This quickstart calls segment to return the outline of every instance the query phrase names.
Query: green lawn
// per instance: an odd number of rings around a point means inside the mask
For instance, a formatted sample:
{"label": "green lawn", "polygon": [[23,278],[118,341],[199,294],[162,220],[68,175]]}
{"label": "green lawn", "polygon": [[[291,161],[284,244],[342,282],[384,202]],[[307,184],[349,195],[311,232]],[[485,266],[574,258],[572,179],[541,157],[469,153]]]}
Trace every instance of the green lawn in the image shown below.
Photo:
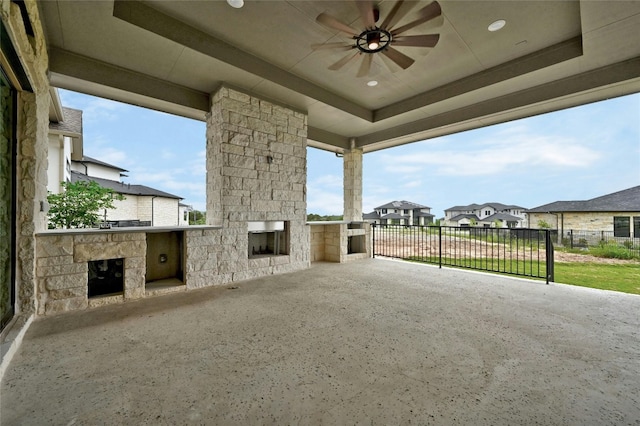
{"label": "green lawn", "polygon": [[623,292],[635,294],[640,294],[640,263],[620,264],[578,263],[563,263],[555,262],[555,282],[575,285]]}
{"label": "green lawn", "polygon": [[[586,262],[575,262],[571,263],[555,262],[554,282],[636,294],[640,294],[640,262],[624,264],[609,264]],[[533,277],[545,277],[545,262],[527,262],[505,259],[497,260],[485,259],[443,258],[443,266],[479,269],[497,273],[516,273]],[[412,257],[405,260],[417,262],[423,262],[438,263],[438,257],[427,258]]]}

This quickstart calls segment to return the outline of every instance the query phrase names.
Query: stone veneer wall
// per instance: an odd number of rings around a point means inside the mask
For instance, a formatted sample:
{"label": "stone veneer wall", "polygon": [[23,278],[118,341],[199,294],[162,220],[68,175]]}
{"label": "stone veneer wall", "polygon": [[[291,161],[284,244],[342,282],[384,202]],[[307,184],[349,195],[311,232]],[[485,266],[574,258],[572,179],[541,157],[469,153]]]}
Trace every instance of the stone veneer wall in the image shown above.
{"label": "stone veneer wall", "polygon": [[[211,111],[207,121],[207,219],[210,225],[221,226],[216,230],[202,230],[196,235],[190,232],[187,237],[186,268],[186,281],[189,288],[218,284],[307,268],[309,264],[309,230],[306,224],[306,153],[307,115],[226,87],[221,87],[212,97]],[[285,255],[248,259],[248,225],[249,221],[287,221],[289,237],[289,254]]]}
{"label": "stone veneer wall", "polygon": [[553,230],[563,228],[564,232],[568,232],[571,229],[575,230],[594,231],[602,231],[613,232],[614,228],[614,217],[631,217],[631,232],[633,232],[633,217],[640,217],[640,212],[615,212],[568,212],[555,214],[545,213],[529,213],[529,226],[533,228],[539,227],[539,221],[543,220],[550,224]]}
{"label": "stone veneer wall", "polygon": [[0,15],[19,55],[26,74],[32,87],[33,93],[18,91],[18,108],[17,197],[17,246],[16,309],[17,313],[32,314],[36,312],[35,280],[35,233],[46,228],[46,214],[39,209],[39,202],[46,200],[47,192],[48,135],[49,85],[47,76],[48,56],[37,4],[35,0],[26,0],[25,4],[34,33],[33,37],[27,36],[23,19],[18,5],[8,0],[0,0]]}
{"label": "stone veneer wall", "polygon": [[362,201],[362,184],[363,162],[363,151],[360,147],[345,151],[343,159],[344,209],[343,219],[348,222],[358,222],[363,220]]}
{"label": "stone veneer wall", "polygon": [[[314,222],[310,224],[310,243],[311,261],[322,261],[343,263],[347,262],[371,257],[371,226],[367,223],[358,223],[359,229],[351,229],[349,224],[345,223],[328,223]],[[363,236],[365,240],[365,252],[348,254],[348,238],[354,236]]]}
{"label": "stone veneer wall", "polygon": [[[44,315],[96,306],[121,301],[145,297],[146,249],[146,236],[145,232],[129,233],[111,233],[96,231],[96,233],[37,235],[37,251],[38,315]],[[88,299],[88,261],[115,259],[124,258],[124,295]]]}

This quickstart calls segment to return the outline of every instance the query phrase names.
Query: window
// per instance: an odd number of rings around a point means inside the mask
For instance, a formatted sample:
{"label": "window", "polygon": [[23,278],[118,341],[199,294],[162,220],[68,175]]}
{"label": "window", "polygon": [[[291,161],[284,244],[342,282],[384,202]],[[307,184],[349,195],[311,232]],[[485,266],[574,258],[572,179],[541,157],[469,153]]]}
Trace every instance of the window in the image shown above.
{"label": "window", "polygon": [[630,237],[630,217],[623,217],[616,216],[614,219],[614,237]]}
{"label": "window", "polygon": [[485,210],[485,216],[487,216],[491,215],[491,211],[489,210]]}
{"label": "window", "polygon": [[381,214],[387,214],[387,209],[381,209]]}
{"label": "window", "polygon": [[634,238],[640,238],[640,216],[634,216],[633,219],[633,234]]}
{"label": "window", "polygon": [[404,212],[405,215],[409,214],[409,210],[407,209],[405,209]]}

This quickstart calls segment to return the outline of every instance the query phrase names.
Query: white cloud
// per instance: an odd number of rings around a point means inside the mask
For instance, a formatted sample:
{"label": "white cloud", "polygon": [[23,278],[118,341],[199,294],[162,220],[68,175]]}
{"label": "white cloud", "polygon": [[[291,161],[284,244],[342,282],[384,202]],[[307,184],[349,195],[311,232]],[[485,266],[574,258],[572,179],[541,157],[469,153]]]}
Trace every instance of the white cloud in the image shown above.
{"label": "white cloud", "polygon": [[193,176],[206,176],[206,150],[203,150],[196,153],[196,158],[190,161],[190,174]]}
{"label": "white cloud", "polygon": [[326,191],[311,187],[308,188],[307,207],[307,212],[324,215],[338,215],[343,213],[343,195],[338,193]]}
{"label": "white cloud", "polygon": [[417,188],[422,186],[422,181],[420,180],[410,180],[412,181],[405,182],[402,186],[402,187],[407,188]]}
{"label": "white cloud", "polygon": [[343,188],[343,180],[342,176],[332,175],[324,175],[312,180],[314,181],[309,184],[315,187],[334,188]]}
{"label": "white cloud", "polygon": [[125,167],[126,164],[130,164],[127,153],[111,147],[107,147],[99,150],[99,153],[90,155],[85,152],[85,154],[89,156],[104,162],[117,166],[121,167]]}
{"label": "white cloud", "polygon": [[[600,153],[571,138],[562,137],[534,136],[521,133],[523,126],[510,128],[498,135],[499,140],[477,141],[468,144],[469,148],[436,150],[433,146],[427,151],[401,155],[386,154],[381,157],[385,165],[385,172],[399,174],[419,171],[428,168],[431,173],[447,176],[477,176],[502,174],[520,170],[525,167],[529,170],[533,167],[546,168],[583,168],[594,164],[601,157]],[[510,137],[504,138],[507,133]]]}

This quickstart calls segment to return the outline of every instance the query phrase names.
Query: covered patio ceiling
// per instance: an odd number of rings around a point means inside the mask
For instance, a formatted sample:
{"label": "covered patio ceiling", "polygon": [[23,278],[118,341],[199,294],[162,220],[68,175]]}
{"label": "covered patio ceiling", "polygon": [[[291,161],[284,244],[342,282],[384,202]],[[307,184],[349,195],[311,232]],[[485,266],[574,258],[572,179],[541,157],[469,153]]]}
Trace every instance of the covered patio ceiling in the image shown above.
{"label": "covered patio ceiling", "polygon": [[[362,59],[369,54],[359,54],[337,71],[327,67],[358,50],[314,49],[312,45],[349,41],[349,35],[316,22],[317,15],[327,13],[358,31],[365,30],[356,1],[246,1],[243,8],[235,9],[224,1],[40,1],[39,5],[50,53],[50,78],[55,86],[203,120],[209,108],[209,95],[223,84],[308,113],[308,145],[337,152],[356,146],[367,152],[627,94],[640,92],[640,1],[439,1],[443,14],[407,31],[404,35],[440,34],[436,47],[397,47],[398,51],[415,60],[407,69],[388,65],[384,54],[374,53],[371,68],[366,76],[357,76]],[[419,18],[421,10],[432,2],[418,1],[403,3],[396,28]],[[396,4],[396,0],[377,1],[381,24]],[[507,21],[503,29],[495,32],[488,31],[489,24],[500,19]],[[366,84],[373,79],[379,83],[374,88]]]}

